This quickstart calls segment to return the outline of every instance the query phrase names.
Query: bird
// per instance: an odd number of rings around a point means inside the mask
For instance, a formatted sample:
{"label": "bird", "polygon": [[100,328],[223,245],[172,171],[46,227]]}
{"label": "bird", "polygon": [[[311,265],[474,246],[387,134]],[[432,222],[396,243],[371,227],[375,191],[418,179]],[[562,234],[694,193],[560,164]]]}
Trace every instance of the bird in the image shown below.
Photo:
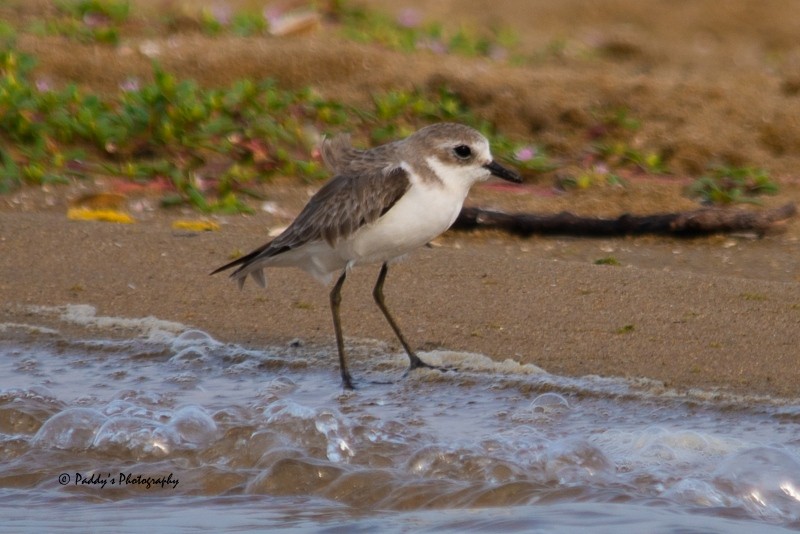
{"label": "bird", "polygon": [[230,275],[242,287],[249,275],[259,286],[266,287],[264,269],[275,267],[298,267],[328,285],[336,272],[340,274],[329,295],[342,384],[345,389],[355,389],[352,376],[348,370],[340,317],[341,289],[351,268],[365,264],[382,264],[373,291],[373,298],[409,358],[409,371],[419,368],[438,368],[421,360],[409,344],[385,303],[383,288],[390,263],[431,241],[450,227],[457,217],[471,186],[492,176],[516,183],[523,181],[517,172],[501,165],[493,159],[488,139],[474,128],[458,123],[447,122],[427,125],[405,138],[369,149],[354,149],[347,134],[323,139],[320,148],[323,161],[333,176],[309,200],[299,214],[281,234],[258,248],[214,270],[213,274],[236,267]]}

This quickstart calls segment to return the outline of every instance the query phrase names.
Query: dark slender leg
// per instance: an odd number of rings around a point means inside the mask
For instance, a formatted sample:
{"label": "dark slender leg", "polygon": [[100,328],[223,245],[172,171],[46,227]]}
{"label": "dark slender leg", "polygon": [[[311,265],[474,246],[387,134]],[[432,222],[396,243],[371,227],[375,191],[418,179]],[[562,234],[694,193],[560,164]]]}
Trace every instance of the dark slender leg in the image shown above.
{"label": "dark slender leg", "polygon": [[340,370],[343,387],[350,390],[355,389],[352,383],[351,377],[347,369],[346,364],[344,344],[339,311],[341,300],[341,289],[346,278],[347,271],[345,269],[334,286],[330,294],[330,305],[332,313],[335,333],[339,358]]}
{"label": "dark slender leg", "polygon": [[379,276],[374,287],[373,294],[374,299],[380,309],[406,352],[410,360],[409,371],[420,367],[429,368],[442,369],[428,364],[420,359],[410,347],[397,324],[391,315],[385,304],[383,292],[383,286],[388,270],[388,266],[385,262],[381,268]]}

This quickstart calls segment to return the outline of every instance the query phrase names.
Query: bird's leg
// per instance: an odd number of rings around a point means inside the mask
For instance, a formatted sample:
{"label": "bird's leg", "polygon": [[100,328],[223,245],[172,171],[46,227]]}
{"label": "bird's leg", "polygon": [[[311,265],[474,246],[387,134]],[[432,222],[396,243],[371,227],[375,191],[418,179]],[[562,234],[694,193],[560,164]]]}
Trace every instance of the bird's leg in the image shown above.
{"label": "bird's leg", "polygon": [[336,339],[339,358],[340,370],[343,387],[351,390],[355,389],[352,383],[351,377],[347,369],[346,363],[343,337],[339,310],[341,302],[341,289],[346,278],[347,270],[345,269],[334,286],[330,294],[330,305],[333,317],[334,328]]}
{"label": "bird's leg", "polygon": [[391,315],[384,301],[383,288],[384,282],[388,271],[388,267],[387,263],[383,263],[377,280],[373,290],[373,297],[407,354],[410,360],[409,371],[420,367],[444,370],[448,369],[431,365],[420,359],[410,347],[397,324]]}

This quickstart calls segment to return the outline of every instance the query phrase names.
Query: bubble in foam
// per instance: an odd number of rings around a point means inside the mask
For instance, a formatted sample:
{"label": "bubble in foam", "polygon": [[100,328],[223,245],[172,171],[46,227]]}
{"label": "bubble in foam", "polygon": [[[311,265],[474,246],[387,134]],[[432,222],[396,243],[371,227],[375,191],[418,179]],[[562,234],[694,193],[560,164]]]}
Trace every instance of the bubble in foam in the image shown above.
{"label": "bubble in foam", "polygon": [[533,412],[540,413],[560,413],[568,411],[570,408],[568,401],[561,395],[553,392],[549,392],[540,395],[532,401],[530,407]]}
{"label": "bubble in foam", "polygon": [[297,458],[284,458],[276,461],[265,471],[255,478],[252,482],[247,485],[246,493],[281,495],[307,495],[321,491],[337,479],[344,471],[338,467],[312,460]]}
{"label": "bubble in foam", "polygon": [[196,329],[192,329],[183,332],[173,339],[171,343],[172,351],[179,352],[185,349],[192,348],[197,349],[201,347],[218,347],[223,345],[222,343],[216,340],[207,333]]}
{"label": "bubble in foam", "polygon": [[151,456],[162,457],[167,455],[175,449],[180,441],[180,437],[174,428],[141,417],[113,417],[104,423],[95,437],[91,447],[113,454],[124,456],[132,453],[136,456]]}
{"label": "bubble in foam", "polygon": [[183,349],[169,359],[169,363],[175,367],[182,368],[209,369],[209,355],[206,347],[197,347],[191,346]]}
{"label": "bubble in foam", "polygon": [[296,442],[312,447],[324,446],[327,459],[332,462],[343,462],[349,460],[355,453],[351,445],[353,440],[350,426],[343,415],[333,408],[311,408],[286,399],[278,399],[267,406],[263,412],[267,419],[267,423],[275,430],[285,429],[290,432],[286,435]]}
{"label": "bubble in foam", "polygon": [[209,414],[201,407],[194,405],[189,405],[183,407],[176,411],[168,424],[177,434],[182,444],[188,444],[194,446],[202,446],[211,442],[217,436],[217,425]]}
{"label": "bubble in foam", "polygon": [[487,456],[476,452],[470,448],[432,445],[419,448],[406,463],[406,469],[411,473],[419,477],[454,480],[486,482],[494,484],[500,484],[525,478],[526,470],[522,465],[505,459]]}
{"label": "bubble in foam", "polygon": [[569,412],[571,408],[568,402],[562,395],[552,392],[548,392],[538,396],[531,402],[529,406],[515,411],[511,416],[513,421],[518,422],[530,422],[549,419],[558,417]]}
{"label": "bubble in foam", "polygon": [[65,407],[64,403],[55,398],[47,388],[37,386],[27,389],[11,388],[0,391],[0,433],[13,434],[17,433],[34,434],[44,422]]}
{"label": "bubble in foam", "polygon": [[709,507],[716,506],[730,506],[731,502],[730,497],[725,495],[707,481],[694,478],[686,478],[680,480],[663,492],[662,496],[677,502],[685,503],[697,506]]}
{"label": "bubble in foam", "polygon": [[318,412],[315,417],[315,428],[327,438],[327,458],[333,462],[342,462],[354,456],[355,454],[349,443],[351,441],[349,429],[342,415],[337,411],[330,409],[323,409]]}
{"label": "bubble in foam", "polygon": [[756,515],[770,520],[793,521],[800,520],[800,459],[789,451],[772,447],[757,447],[744,450],[726,459],[717,469],[714,480],[717,487],[739,498],[748,510]]}
{"label": "bubble in foam", "polygon": [[112,416],[122,415],[132,417],[147,417],[152,415],[152,411],[128,401],[120,399],[113,399],[102,410],[105,415]]}
{"label": "bubble in foam", "polygon": [[295,419],[308,420],[313,419],[315,412],[313,409],[302,405],[294,401],[281,399],[274,402],[265,408],[264,415],[267,416],[267,423],[272,424],[284,422],[290,422]]}
{"label": "bubble in foam", "polygon": [[93,442],[96,434],[107,419],[101,412],[88,408],[69,408],[49,418],[42,426],[34,437],[32,443],[37,446],[67,450],[79,450],[89,448]]}
{"label": "bubble in foam", "polygon": [[550,444],[542,456],[540,465],[544,470],[545,475],[548,480],[555,480],[562,484],[576,483],[585,483],[588,479],[609,476],[614,472],[615,465],[599,448],[582,439],[564,439]]}
{"label": "bubble in foam", "polygon": [[453,452],[441,446],[429,445],[421,448],[412,455],[407,462],[406,469],[415,475],[428,477],[433,476],[439,476],[446,466],[447,466],[453,461]]}

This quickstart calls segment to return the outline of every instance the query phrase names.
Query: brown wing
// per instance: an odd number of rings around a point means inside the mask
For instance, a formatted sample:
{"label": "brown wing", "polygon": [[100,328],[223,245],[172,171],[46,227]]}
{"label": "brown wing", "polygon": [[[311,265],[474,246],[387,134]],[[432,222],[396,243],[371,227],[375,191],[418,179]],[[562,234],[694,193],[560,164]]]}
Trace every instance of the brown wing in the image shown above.
{"label": "brown wing", "polygon": [[373,174],[341,174],[329,182],[312,198],[289,228],[273,242],[278,246],[288,246],[292,248],[313,240],[323,239],[333,246],[339,239],[348,237],[363,225],[373,222],[392,207],[399,198],[408,190],[410,183],[405,171],[397,167],[386,173],[379,171]]}
{"label": "brown wing", "polygon": [[[371,172],[364,172],[366,165],[361,165],[361,172],[354,172],[355,160],[343,166],[346,173],[339,174],[323,186],[309,201],[298,216],[285,231],[272,241],[215,270],[211,274],[239,265],[233,276],[253,263],[282,253],[313,241],[324,240],[333,245],[339,240],[348,237],[365,224],[372,223],[389,210],[410,187],[408,175],[401,167],[395,167],[387,170],[374,166],[370,167]],[[366,151],[361,154],[367,154],[372,151]]]}

